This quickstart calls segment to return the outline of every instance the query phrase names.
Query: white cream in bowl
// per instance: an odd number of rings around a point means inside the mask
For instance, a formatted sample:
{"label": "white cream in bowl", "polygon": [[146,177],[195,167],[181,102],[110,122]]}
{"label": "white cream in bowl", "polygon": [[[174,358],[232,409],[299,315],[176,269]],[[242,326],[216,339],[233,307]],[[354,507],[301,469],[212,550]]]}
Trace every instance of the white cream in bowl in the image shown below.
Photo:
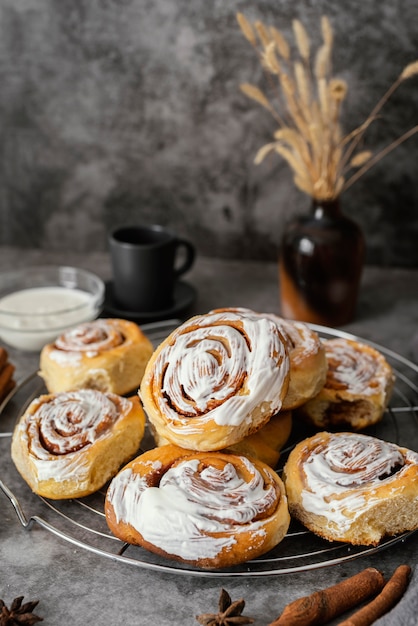
{"label": "white cream in bowl", "polygon": [[47,343],[52,341],[67,328],[95,318],[98,313],[93,295],[80,289],[56,286],[52,287],[34,287],[13,292],[0,299],[0,337],[9,345],[23,350],[34,351],[39,350]]}

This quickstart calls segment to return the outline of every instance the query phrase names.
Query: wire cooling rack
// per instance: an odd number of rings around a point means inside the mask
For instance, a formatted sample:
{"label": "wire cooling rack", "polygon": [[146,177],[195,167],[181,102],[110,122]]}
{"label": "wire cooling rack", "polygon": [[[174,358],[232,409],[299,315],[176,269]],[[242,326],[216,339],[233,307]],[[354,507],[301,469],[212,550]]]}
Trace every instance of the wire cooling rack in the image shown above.
{"label": "wire cooling rack", "polygon": [[[262,557],[232,568],[213,571],[197,569],[155,555],[139,547],[126,544],[115,538],[107,528],[104,512],[104,501],[106,487],[89,497],[62,501],[50,500],[34,495],[15,469],[10,456],[10,448],[12,431],[17,420],[34,398],[46,391],[42,379],[35,373],[21,383],[0,406],[0,487],[14,508],[20,522],[27,531],[39,526],[71,544],[115,561],[146,569],[170,573],[209,577],[263,576],[295,573],[335,565],[389,548],[398,542],[406,540],[414,533],[410,532],[383,541],[376,547],[353,546],[339,542],[331,543],[315,536],[293,520],[285,538],[276,548]],[[384,354],[396,374],[396,383],[391,401],[382,421],[366,431],[371,435],[418,451],[418,389],[414,381],[418,381],[418,366],[401,356],[379,345],[344,332],[312,325],[322,338],[344,337],[368,343]],[[156,347],[179,323],[176,319],[142,326],[143,330]],[[312,433],[304,432],[301,424],[295,424],[286,448],[282,453],[277,470],[280,474],[289,453],[297,441]],[[144,451],[154,445],[148,430],[141,445]]]}

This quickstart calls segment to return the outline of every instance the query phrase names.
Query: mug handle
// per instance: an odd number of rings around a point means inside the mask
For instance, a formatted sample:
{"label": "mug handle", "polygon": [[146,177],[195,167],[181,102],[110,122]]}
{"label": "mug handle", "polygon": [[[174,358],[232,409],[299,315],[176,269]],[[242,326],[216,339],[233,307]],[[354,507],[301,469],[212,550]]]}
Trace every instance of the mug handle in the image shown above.
{"label": "mug handle", "polygon": [[184,248],[185,252],[185,257],[183,262],[181,266],[175,269],[175,276],[178,277],[185,273],[185,272],[191,268],[195,260],[196,252],[194,245],[188,241],[183,239],[177,239],[176,244],[176,253],[179,248]]}

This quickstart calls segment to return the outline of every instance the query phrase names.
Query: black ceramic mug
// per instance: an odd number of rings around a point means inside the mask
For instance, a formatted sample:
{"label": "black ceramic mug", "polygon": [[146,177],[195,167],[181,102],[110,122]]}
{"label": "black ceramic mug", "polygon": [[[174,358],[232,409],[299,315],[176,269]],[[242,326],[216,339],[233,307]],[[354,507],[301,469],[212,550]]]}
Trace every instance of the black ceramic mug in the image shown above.
{"label": "black ceramic mug", "polygon": [[176,282],[180,276],[192,267],[195,257],[195,249],[192,243],[177,236],[160,225],[120,226],[109,234],[109,243],[113,276],[113,296],[117,305],[126,310],[140,312],[152,312],[165,310],[173,306],[173,295]]}

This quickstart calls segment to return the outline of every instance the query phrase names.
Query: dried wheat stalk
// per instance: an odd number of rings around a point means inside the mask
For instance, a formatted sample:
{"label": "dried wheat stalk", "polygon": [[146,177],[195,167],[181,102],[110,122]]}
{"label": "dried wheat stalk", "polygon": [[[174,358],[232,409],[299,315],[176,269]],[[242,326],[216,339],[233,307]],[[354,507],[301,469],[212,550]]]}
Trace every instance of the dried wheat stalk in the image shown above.
{"label": "dried wheat stalk", "polygon": [[237,13],[237,21],[244,36],[255,50],[264,69],[273,81],[274,99],[270,98],[258,87],[246,83],[241,85],[242,92],[267,109],[279,125],[279,129],[274,133],[274,141],[260,148],[255,157],[255,163],[261,163],[270,152],[278,153],[293,170],[295,185],[304,192],[319,201],[335,199],[378,161],[418,131],[417,125],[375,154],[368,150],[357,151],[364,134],[396,89],[406,80],[418,74],[418,60],[407,65],[397,79],[382,97],[362,124],[351,132],[344,135],[341,128],[341,109],[347,94],[347,84],[332,75],[332,55],[334,36],[330,22],[326,16],[321,17],[322,42],[317,51],[313,51],[307,31],[299,20],[294,20],[292,24],[298,58],[292,58],[291,48],[283,34],[276,28],[257,21],[252,23],[241,13]]}

